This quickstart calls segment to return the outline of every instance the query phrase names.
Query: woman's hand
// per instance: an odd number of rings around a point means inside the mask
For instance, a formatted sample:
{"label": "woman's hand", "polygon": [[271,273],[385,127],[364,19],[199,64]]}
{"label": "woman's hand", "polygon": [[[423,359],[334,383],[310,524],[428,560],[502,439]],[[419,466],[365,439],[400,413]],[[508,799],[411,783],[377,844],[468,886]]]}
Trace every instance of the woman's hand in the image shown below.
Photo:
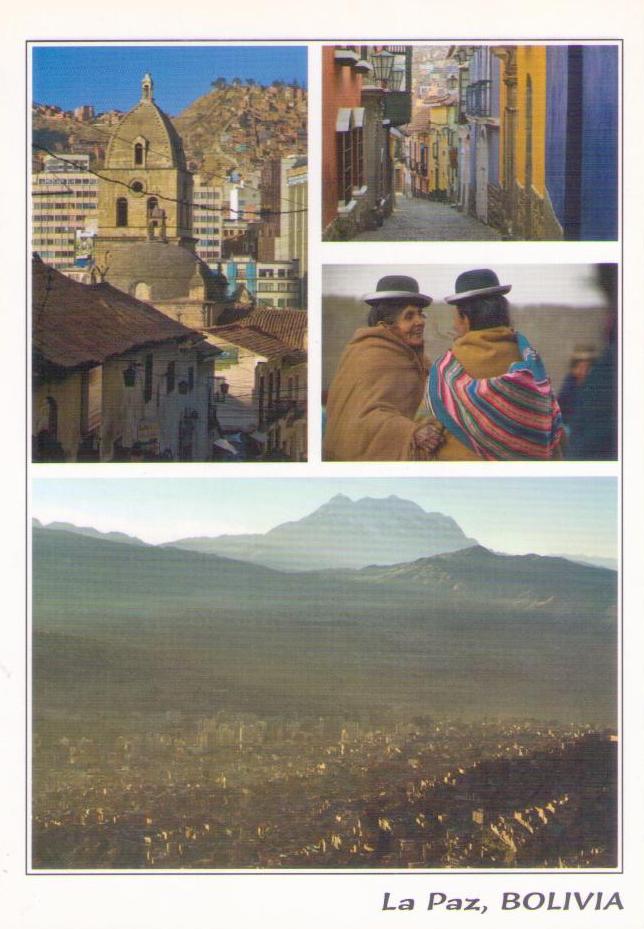
{"label": "woman's hand", "polygon": [[444,441],[443,426],[430,422],[422,425],[414,434],[414,443],[416,447],[423,450],[424,452],[431,453],[436,451]]}

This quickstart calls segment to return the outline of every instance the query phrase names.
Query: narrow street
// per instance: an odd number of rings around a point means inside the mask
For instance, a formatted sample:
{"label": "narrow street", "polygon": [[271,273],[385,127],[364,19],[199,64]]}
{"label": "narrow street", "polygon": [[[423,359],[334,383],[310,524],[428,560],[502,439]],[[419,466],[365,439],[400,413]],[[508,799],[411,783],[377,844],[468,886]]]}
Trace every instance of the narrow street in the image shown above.
{"label": "narrow street", "polygon": [[462,241],[501,240],[501,232],[484,224],[471,216],[462,214],[456,208],[445,203],[418,198],[397,197],[394,213],[386,219],[382,227],[359,233],[352,241]]}

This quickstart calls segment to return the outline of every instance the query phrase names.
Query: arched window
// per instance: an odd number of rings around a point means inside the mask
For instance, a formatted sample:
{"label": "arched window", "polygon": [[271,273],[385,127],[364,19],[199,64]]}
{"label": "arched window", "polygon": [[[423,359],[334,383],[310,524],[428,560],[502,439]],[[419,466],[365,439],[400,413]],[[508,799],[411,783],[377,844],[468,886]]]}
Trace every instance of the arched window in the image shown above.
{"label": "arched window", "polygon": [[150,285],[146,282],[139,281],[135,285],[133,293],[133,296],[137,299],[144,301],[150,301],[151,297],[151,290]]}
{"label": "arched window", "polygon": [[158,209],[158,200],[154,197],[149,197],[147,203],[147,208],[148,216],[151,216],[153,210]]}
{"label": "arched window", "polygon": [[144,164],[144,147],[142,143],[138,142],[134,144],[134,165],[140,166]]}
{"label": "arched window", "polygon": [[116,227],[124,227],[128,225],[128,205],[127,198],[121,197],[116,200]]}

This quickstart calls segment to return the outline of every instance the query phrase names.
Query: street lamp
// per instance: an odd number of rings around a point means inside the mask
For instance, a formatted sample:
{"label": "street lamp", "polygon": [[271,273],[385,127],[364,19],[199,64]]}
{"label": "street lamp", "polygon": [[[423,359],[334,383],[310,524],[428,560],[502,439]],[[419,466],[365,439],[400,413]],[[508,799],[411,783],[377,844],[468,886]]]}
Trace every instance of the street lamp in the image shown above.
{"label": "street lamp", "polygon": [[370,59],[374,69],[374,78],[384,86],[386,86],[390,78],[394,64],[395,56],[386,50],[379,51],[381,52],[371,54]]}
{"label": "street lamp", "polygon": [[397,66],[392,69],[388,85],[391,90],[397,91],[401,90],[405,76],[405,68]]}
{"label": "street lamp", "polygon": [[125,387],[130,388],[134,387],[136,383],[136,377],[137,369],[144,366],[140,363],[131,361],[127,368],[123,370],[122,374]]}

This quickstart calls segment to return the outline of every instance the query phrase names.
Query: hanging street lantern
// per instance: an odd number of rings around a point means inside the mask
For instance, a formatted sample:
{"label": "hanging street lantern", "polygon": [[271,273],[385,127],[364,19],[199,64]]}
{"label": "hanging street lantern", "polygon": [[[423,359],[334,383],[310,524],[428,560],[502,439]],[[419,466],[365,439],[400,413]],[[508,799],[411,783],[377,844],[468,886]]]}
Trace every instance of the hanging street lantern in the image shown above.
{"label": "hanging street lantern", "polygon": [[405,68],[397,66],[392,69],[388,85],[391,90],[397,91],[401,90],[405,76]]}
{"label": "hanging street lantern", "polygon": [[384,50],[376,53],[372,53],[370,60],[373,66],[375,79],[380,82],[383,86],[387,86],[394,65],[395,57],[391,52]]}
{"label": "hanging street lantern", "polygon": [[136,383],[136,371],[137,365],[131,362],[128,367],[123,371],[123,376],[124,386],[127,388],[133,388]]}

